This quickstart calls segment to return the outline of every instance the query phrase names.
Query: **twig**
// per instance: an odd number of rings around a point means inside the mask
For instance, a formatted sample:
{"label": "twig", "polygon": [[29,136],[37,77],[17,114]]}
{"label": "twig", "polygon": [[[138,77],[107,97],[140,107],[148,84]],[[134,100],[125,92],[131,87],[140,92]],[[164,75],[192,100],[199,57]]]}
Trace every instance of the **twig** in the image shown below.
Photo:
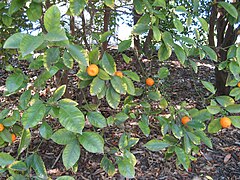
{"label": "twig", "polygon": [[60,158],[61,155],[63,150],[62,149],[55,161],[51,167],[53,169],[56,164]]}

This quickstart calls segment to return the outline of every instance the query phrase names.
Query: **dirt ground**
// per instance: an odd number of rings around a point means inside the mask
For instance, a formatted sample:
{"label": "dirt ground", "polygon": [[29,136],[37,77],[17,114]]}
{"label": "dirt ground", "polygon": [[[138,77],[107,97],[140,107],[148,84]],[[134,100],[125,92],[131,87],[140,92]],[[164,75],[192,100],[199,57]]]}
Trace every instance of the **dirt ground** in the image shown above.
{"label": "dirt ground", "polygon": [[[201,145],[200,152],[193,157],[197,157],[197,161],[191,163],[191,167],[187,173],[182,167],[176,167],[175,156],[168,160],[164,160],[164,151],[152,152],[142,146],[152,138],[161,136],[160,127],[157,120],[150,120],[151,128],[151,132],[149,137],[145,137],[137,125],[136,120],[130,120],[125,123],[124,129],[116,126],[108,127],[104,129],[105,146],[112,147],[116,145],[123,131],[130,132],[132,136],[140,138],[139,143],[130,150],[137,158],[136,170],[136,175],[135,179],[190,179],[212,179],[216,180],[235,179],[240,179],[240,130],[233,127],[222,130],[218,133],[209,135],[213,143],[213,149],[209,149],[206,145]],[[163,62],[156,60],[151,60],[143,59],[142,63],[146,76],[156,76],[158,69],[163,66],[168,67],[170,71],[170,76],[164,82],[162,86],[168,96],[170,103],[177,106],[183,101],[187,102],[189,107],[203,108],[204,104],[204,98],[208,96],[208,93],[201,84],[201,80],[214,82],[214,66],[207,60],[198,61],[198,74],[194,73],[193,70],[187,67],[184,68],[173,56],[170,60]],[[42,157],[47,169],[48,175],[54,179],[59,176],[64,175],[70,175],[78,179],[124,179],[118,172],[112,177],[108,177],[100,166],[100,162],[103,155],[88,153],[82,147],[77,173],[73,173],[71,170],[66,171],[62,163],[61,155],[63,147],[50,140],[42,140],[37,129],[31,129],[32,136],[31,145],[27,152],[31,152],[41,143],[38,152]],[[8,73],[4,70],[0,68],[0,110],[7,108],[14,108],[18,102],[18,98],[20,94],[4,97],[3,94],[5,83]],[[140,76],[139,65],[135,60],[129,64],[124,63],[124,62],[119,54],[113,53],[116,61],[118,70],[123,70],[130,69],[137,72]],[[69,79],[71,87],[69,88],[72,98],[78,101],[78,96],[80,91],[77,87],[76,78],[74,75],[78,69],[73,69],[69,75]],[[23,68],[25,73],[36,76],[34,71],[29,72],[24,67],[28,64],[23,61],[17,61],[11,60],[10,62],[13,66]],[[0,149],[2,151],[9,152],[13,155],[16,155],[19,139],[13,145]],[[115,113],[104,101],[100,108],[106,116]],[[56,130],[62,126],[55,120],[49,119],[50,125]],[[142,82],[135,85],[139,87],[143,86],[144,76]],[[24,158],[25,154],[23,153],[20,158]],[[92,97],[87,97],[90,101]],[[50,80],[49,88],[52,82]]]}

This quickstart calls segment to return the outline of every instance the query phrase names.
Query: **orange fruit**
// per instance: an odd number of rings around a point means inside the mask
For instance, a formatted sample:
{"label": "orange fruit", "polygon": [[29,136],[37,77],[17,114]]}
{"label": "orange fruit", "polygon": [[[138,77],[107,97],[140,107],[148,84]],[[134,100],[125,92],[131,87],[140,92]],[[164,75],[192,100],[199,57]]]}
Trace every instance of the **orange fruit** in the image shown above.
{"label": "orange fruit", "polygon": [[16,139],[16,135],[12,133],[11,135],[12,141],[13,143]]}
{"label": "orange fruit", "polygon": [[187,116],[183,116],[185,117],[182,117],[181,121],[183,125],[187,124],[190,120],[191,119]]}
{"label": "orange fruit", "polygon": [[220,124],[222,127],[223,128],[227,128],[231,126],[231,120],[227,117],[222,117],[220,120]]}
{"label": "orange fruit", "polygon": [[117,71],[116,70],[115,75],[121,78],[123,77],[123,73],[121,71]]}
{"label": "orange fruit", "polygon": [[87,67],[87,72],[89,76],[95,76],[99,73],[99,69],[97,65],[96,64],[92,64]]}
{"label": "orange fruit", "polygon": [[240,82],[238,82],[237,85],[240,89]]}
{"label": "orange fruit", "polygon": [[152,86],[154,84],[154,80],[152,78],[148,78],[146,79],[146,83],[148,86]]}
{"label": "orange fruit", "polygon": [[2,124],[0,124],[0,131],[1,133],[4,129],[4,125]]}

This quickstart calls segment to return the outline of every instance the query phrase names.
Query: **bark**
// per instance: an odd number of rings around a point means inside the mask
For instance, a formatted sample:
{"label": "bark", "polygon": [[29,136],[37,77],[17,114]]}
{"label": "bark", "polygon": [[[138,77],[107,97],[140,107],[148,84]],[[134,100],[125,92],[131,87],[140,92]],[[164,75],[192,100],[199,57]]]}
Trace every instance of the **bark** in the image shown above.
{"label": "bark", "polygon": [[153,33],[152,29],[150,29],[146,38],[145,43],[144,41],[143,51],[146,57],[147,56],[149,59],[152,55],[153,51],[152,45]]}
{"label": "bark", "polygon": [[[110,11],[111,11],[110,7],[109,7],[105,5],[104,8],[104,20],[103,18],[104,22],[103,32],[107,32],[108,30],[109,23],[110,19]],[[102,54],[107,50],[108,42],[109,41],[106,41],[102,43]]]}

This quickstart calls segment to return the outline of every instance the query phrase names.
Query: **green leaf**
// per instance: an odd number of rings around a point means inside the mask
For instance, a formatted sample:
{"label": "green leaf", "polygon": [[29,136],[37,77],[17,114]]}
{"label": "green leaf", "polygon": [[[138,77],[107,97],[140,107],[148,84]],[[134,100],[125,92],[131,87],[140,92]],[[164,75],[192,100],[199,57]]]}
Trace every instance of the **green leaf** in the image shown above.
{"label": "green leaf", "polygon": [[233,105],[235,103],[234,99],[230,98],[232,97],[226,96],[219,96],[215,98],[220,105],[224,107],[226,107],[230,105]]}
{"label": "green leaf", "polygon": [[101,69],[99,69],[98,77],[103,80],[110,80],[111,78],[109,74],[108,76],[108,73]]}
{"label": "green leaf", "polygon": [[92,96],[95,95],[99,94],[103,89],[105,85],[105,82],[98,77],[95,77],[92,82],[90,88],[90,93]]}
{"label": "green leaf", "polygon": [[113,9],[114,7],[114,0],[104,0],[105,5]]}
{"label": "green leaf", "polygon": [[38,177],[42,179],[47,179],[47,172],[43,161],[41,157],[40,155],[39,157],[39,155],[35,153],[33,156],[33,159],[31,165],[35,172]]}
{"label": "green leaf", "polygon": [[121,94],[125,94],[127,89],[127,85],[123,82],[122,78],[121,78],[117,76],[113,76],[110,82],[111,82],[112,87],[114,88],[117,93]]}
{"label": "green leaf", "polygon": [[82,135],[79,136],[79,141],[82,146],[88,151],[94,153],[102,153],[105,151],[103,150],[104,144],[104,140],[98,133],[94,132],[83,132]]}
{"label": "green leaf", "polygon": [[214,114],[216,114],[220,112],[221,110],[221,108],[217,105],[210,105],[212,106],[207,106],[207,111],[208,109],[209,113]]}
{"label": "green leaf", "polygon": [[149,141],[143,146],[145,147],[151,151],[159,151],[164,149],[170,146],[170,144],[166,142],[156,139],[153,139]]}
{"label": "green leaf", "polygon": [[11,15],[16,12],[21,8],[23,7],[26,1],[27,0],[12,0],[10,6],[8,10],[9,15]]}
{"label": "green leaf", "polygon": [[182,47],[176,44],[174,46],[174,50],[178,59],[181,63],[181,64],[185,64],[184,63],[186,59],[186,55]]}
{"label": "green leaf", "polygon": [[20,33],[16,33],[12,35],[5,41],[3,48],[6,49],[16,49],[20,47],[20,44],[24,36],[26,36],[26,34]]}
{"label": "green leaf", "polygon": [[191,60],[189,60],[190,64],[196,74],[198,72],[198,68],[197,63]]}
{"label": "green leaf", "polygon": [[59,177],[55,180],[75,180],[73,177],[69,176],[62,176],[60,177]]}
{"label": "green leaf", "polygon": [[229,116],[229,117],[231,120],[233,126],[237,128],[240,128],[240,116]]}
{"label": "green leaf", "polygon": [[230,3],[226,2],[218,2],[218,4],[226,10],[230,15],[236,19],[238,18],[238,12],[236,8]]}
{"label": "green leaf", "polygon": [[118,46],[118,51],[121,52],[122,52],[128,49],[131,45],[132,41],[130,40],[125,40],[121,42]]}
{"label": "green leaf", "polygon": [[185,153],[183,149],[178,147],[175,147],[175,153],[176,151],[178,161],[182,164],[185,170],[188,170],[189,165],[190,167],[190,162],[188,157]]}
{"label": "green leaf", "polygon": [[2,152],[0,154],[0,166],[4,167],[8,165],[13,163],[14,161],[14,159],[10,154]]}
{"label": "green leaf", "polygon": [[45,86],[46,81],[49,79],[58,72],[59,69],[55,66],[52,66],[49,70],[48,72],[47,70],[42,72],[35,81],[34,84],[35,87],[40,88],[40,87]]}
{"label": "green leaf", "polygon": [[26,171],[27,169],[27,167],[25,163],[21,161],[17,161],[13,162],[12,164],[10,164],[8,168],[11,170],[16,171]]}
{"label": "green leaf", "polygon": [[15,110],[13,111],[13,115],[4,119],[2,122],[3,125],[7,127],[13,126],[17,121],[20,121],[20,115],[19,111]]}
{"label": "green leaf", "polygon": [[111,87],[109,87],[106,92],[106,99],[110,107],[115,108],[113,109],[117,109],[118,106],[120,102],[120,94],[119,94]]}
{"label": "green leaf", "polygon": [[6,80],[6,87],[8,92],[10,93],[14,92],[19,89],[22,85],[24,80],[24,77],[22,73],[14,73],[9,76],[8,77]]}
{"label": "green leaf", "polygon": [[39,129],[39,131],[42,137],[48,140],[49,139],[50,139],[53,133],[51,126],[46,122],[44,121]]}
{"label": "green leaf", "polygon": [[134,178],[135,174],[134,166],[133,166],[129,160],[124,158],[125,159],[120,160],[118,163],[118,167],[120,174],[127,178]]}
{"label": "green leaf", "polygon": [[73,132],[82,134],[82,131],[84,127],[85,123],[85,119],[83,113],[76,107],[72,105],[60,105],[59,116],[59,121],[63,127],[64,127],[68,130]]}
{"label": "green leaf", "polygon": [[135,94],[135,88],[133,82],[128,78],[124,76],[122,79],[125,84],[126,84],[127,88],[126,89],[128,94],[133,95]]}
{"label": "green leaf", "polygon": [[205,19],[204,19],[200,17],[198,17],[198,19],[201,24],[201,26],[205,32],[208,32],[208,24]]}
{"label": "green leaf", "polygon": [[118,125],[121,125],[119,124],[123,123],[129,118],[128,115],[123,112],[120,112],[116,114],[115,117],[115,121],[117,122],[114,122]]}
{"label": "green leaf", "polygon": [[24,92],[20,97],[19,101],[19,105],[23,111],[24,110],[28,107],[28,104],[32,96],[31,95],[31,90],[28,90]]}
{"label": "green leaf", "polygon": [[126,70],[122,72],[134,81],[140,82],[140,78],[136,72],[133,72],[129,70]]}
{"label": "green leaf", "polygon": [[211,120],[211,121],[208,126],[208,132],[211,133],[216,133],[222,128],[219,121],[219,117],[218,119],[215,119]]}
{"label": "green leaf", "polygon": [[49,32],[54,32],[59,30],[61,26],[60,23],[61,14],[60,11],[56,5],[52,5],[46,12],[44,16],[44,25],[45,29]]}
{"label": "green leaf", "polygon": [[128,160],[133,166],[135,166],[137,162],[136,158],[130,151],[125,149],[123,153],[123,158]]}
{"label": "green leaf", "polygon": [[162,38],[164,42],[164,44],[172,46],[174,46],[174,43],[172,35],[170,32],[165,31],[162,35]]}
{"label": "green leaf", "polygon": [[1,130],[0,137],[1,139],[6,142],[12,143],[11,134],[7,128],[5,128],[2,132]]}
{"label": "green leaf", "polygon": [[12,19],[13,21],[12,17],[9,16],[5,14],[3,15],[2,16],[2,20],[3,24],[7,26],[8,28],[12,23]]}
{"label": "green leaf", "polygon": [[73,16],[79,16],[83,10],[85,5],[86,5],[87,0],[70,0],[70,10]]}
{"label": "green leaf", "polygon": [[110,177],[111,177],[116,173],[115,168],[111,160],[109,159],[105,156],[102,158],[100,165],[102,169],[103,168],[105,172],[107,172]]}
{"label": "green leaf", "polygon": [[148,123],[148,122],[142,120],[138,122],[139,127],[145,136],[148,137],[150,133],[150,129]]}
{"label": "green leaf", "polygon": [[43,44],[44,40],[45,39],[41,36],[35,36],[29,35],[25,35],[22,39],[21,43],[20,44],[20,50],[22,54],[23,57],[29,54],[35,50],[41,45]]}
{"label": "green leaf", "polygon": [[202,131],[195,131],[195,133],[199,138],[200,136],[201,141],[205,144],[210,148],[212,149],[213,147],[210,137],[209,139],[206,134]]}
{"label": "green leaf", "polygon": [[129,63],[132,59],[126,55],[122,53],[123,59],[126,63]]}
{"label": "green leaf", "polygon": [[76,137],[74,133],[65,129],[64,127],[63,129],[59,129],[52,135],[51,139],[56,143],[62,145],[66,145],[70,143],[76,139]]}
{"label": "green leaf", "polygon": [[60,53],[59,48],[49,48],[51,49],[47,49],[45,52],[44,59],[43,58],[44,66],[47,67],[45,68],[49,70],[50,66],[53,64],[57,63],[60,57]]}
{"label": "green leaf", "polygon": [[63,151],[62,157],[63,163],[65,167],[67,170],[71,168],[76,164],[79,159],[80,155],[80,146],[78,141],[76,140],[74,141],[73,141],[66,145],[66,146]]}
{"label": "green leaf", "polygon": [[174,17],[173,19],[173,23],[175,27],[180,33],[183,32],[184,28],[182,23],[178,18]]}
{"label": "green leaf", "polygon": [[22,153],[29,145],[31,141],[31,133],[29,129],[24,129],[22,132],[22,133],[18,149],[18,155]]}
{"label": "green leaf", "polygon": [[161,67],[158,72],[158,77],[161,79],[163,79],[167,77],[170,73],[167,67]]}
{"label": "green leaf", "polygon": [[99,112],[88,112],[87,114],[87,118],[92,125],[99,128],[103,128],[107,126],[107,123],[105,117]]}
{"label": "green leaf", "polygon": [[155,0],[153,4],[153,6],[161,7],[166,8],[166,4],[165,0]]}
{"label": "green leaf", "polygon": [[102,66],[105,71],[110,75],[113,75],[116,71],[116,65],[112,56],[109,54],[105,52],[102,58]]}
{"label": "green leaf", "polygon": [[45,40],[46,40],[50,42],[56,42],[67,41],[68,39],[68,37],[67,37],[64,29],[62,28],[60,28],[58,29],[53,32],[49,32],[44,36]]}
{"label": "green leaf", "polygon": [[193,143],[193,144],[198,145],[200,144],[200,138],[194,134],[190,132],[187,132],[187,134],[189,138]]}
{"label": "green leaf", "polygon": [[184,135],[184,149],[187,154],[191,152],[191,147],[192,149],[189,138],[185,132]]}
{"label": "green leaf", "polygon": [[46,106],[41,102],[43,101],[38,101],[35,103],[24,112],[22,116],[22,123],[25,129],[27,129],[35,126],[42,120],[45,115],[46,110]]}
{"label": "green leaf", "polygon": [[66,51],[64,51],[63,57],[63,61],[64,65],[70,69],[74,68],[73,67],[73,63],[74,64],[73,60],[70,54]]}
{"label": "green leaf", "polygon": [[212,84],[212,83],[205,81],[201,81],[205,88],[213,94],[217,93],[216,92],[216,89],[215,88]]}
{"label": "green leaf", "polygon": [[149,98],[150,99],[154,101],[157,101],[161,99],[161,95],[159,91],[150,91],[147,93]]}
{"label": "green leaf", "polygon": [[164,43],[162,43],[158,51],[158,57],[160,61],[162,61],[166,60],[171,56],[172,52],[172,50],[170,46]]}
{"label": "green leaf", "polygon": [[217,62],[218,59],[217,56],[216,52],[208,46],[201,46],[202,50],[208,55],[210,59],[216,62]]}
{"label": "green leaf", "polygon": [[142,14],[144,12],[144,8],[143,4],[141,0],[133,0],[134,7],[136,11],[138,14]]}
{"label": "green leaf", "polygon": [[172,128],[172,132],[175,137],[179,139],[181,139],[182,135],[183,137],[183,132],[181,128],[181,127],[176,124],[173,124]]}
{"label": "green leaf", "polygon": [[229,65],[229,69],[232,74],[233,74],[236,79],[238,79],[239,78],[240,68],[238,63],[233,61],[234,62],[230,62]]}
{"label": "green leaf", "polygon": [[240,104],[234,104],[227,106],[225,109],[230,113],[240,113]]}
{"label": "green leaf", "polygon": [[153,32],[153,36],[154,38],[157,42],[161,41],[161,33],[158,27],[154,26],[152,28]]}
{"label": "green leaf", "polygon": [[52,97],[52,101],[58,101],[64,94],[66,90],[66,85],[64,85],[60,86],[57,90],[56,89]]}
{"label": "green leaf", "polygon": [[201,130],[205,129],[205,125],[200,119],[194,118],[196,119],[193,119],[187,123],[188,126],[193,128],[196,129],[201,129]]}
{"label": "green leaf", "polygon": [[35,22],[39,19],[41,18],[42,14],[42,9],[41,4],[32,2],[26,12],[29,20]]}
{"label": "green leaf", "polygon": [[89,59],[87,58],[87,54],[85,53],[88,53],[79,46],[70,44],[69,44],[67,48],[72,57],[81,65],[86,66],[90,65],[89,64]]}
{"label": "green leaf", "polygon": [[136,35],[140,35],[147,32],[150,28],[149,25],[141,23],[137,23],[133,28],[133,32],[132,33]]}

